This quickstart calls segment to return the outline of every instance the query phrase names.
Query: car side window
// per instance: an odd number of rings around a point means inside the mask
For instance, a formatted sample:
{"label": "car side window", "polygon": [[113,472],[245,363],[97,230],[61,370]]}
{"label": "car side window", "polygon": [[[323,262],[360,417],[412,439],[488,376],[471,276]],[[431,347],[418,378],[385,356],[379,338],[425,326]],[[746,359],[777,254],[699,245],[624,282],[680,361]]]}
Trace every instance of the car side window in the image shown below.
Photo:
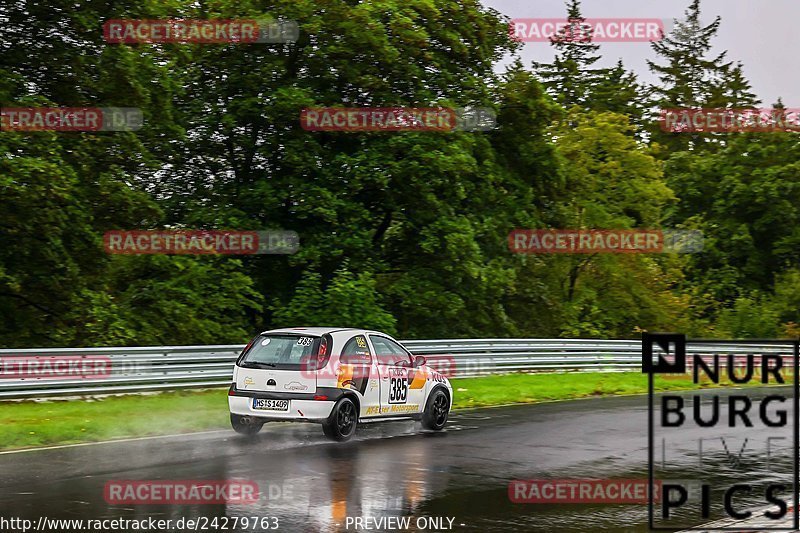
{"label": "car side window", "polygon": [[395,365],[399,362],[405,362],[411,364],[412,362],[411,356],[406,352],[404,348],[397,343],[385,337],[371,335],[370,338],[375,349],[377,359],[380,364],[389,365]]}
{"label": "car side window", "polygon": [[362,335],[357,335],[347,341],[342,350],[340,358],[340,361],[345,364],[371,364],[371,357],[369,349],[367,345],[366,338]]}

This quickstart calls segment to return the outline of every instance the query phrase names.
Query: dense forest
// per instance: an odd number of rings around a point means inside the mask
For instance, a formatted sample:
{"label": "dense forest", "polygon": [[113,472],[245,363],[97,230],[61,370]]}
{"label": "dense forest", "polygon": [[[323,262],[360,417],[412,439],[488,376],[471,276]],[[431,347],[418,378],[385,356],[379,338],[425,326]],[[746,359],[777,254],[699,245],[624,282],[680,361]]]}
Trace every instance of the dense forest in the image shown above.
{"label": "dense forest", "polygon": [[[800,335],[800,144],[797,133],[665,133],[658,125],[658,109],[688,107],[736,108],[782,106],[781,102],[759,102],[736,59],[713,52],[719,24],[694,0],[666,38],[652,44],[657,85],[642,84],[620,61],[612,68],[600,68],[601,47],[589,40],[553,39],[553,63],[526,65],[515,58],[522,45],[509,35],[509,19],[473,0],[239,0],[87,1],[76,11],[73,0],[36,4],[9,0],[0,14],[0,106],[137,107],[144,112],[144,127],[136,132],[0,132],[0,347],[215,344],[243,342],[257,330],[286,325],[339,325],[377,328],[404,338],[511,337],[635,337],[640,331],[678,331],[708,337],[780,337]],[[300,236],[300,251],[291,255],[110,255],[103,250],[103,234],[109,230],[158,228],[292,230]],[[506,239],[514,228],[667,228],[703,231],[705,249],[695,254],[513,254]],[[301,109],[318,106],[488,107],[496,112],[497,126],[489,131],[328,132],[303,130],[299,120]],[[300,37],[292,43],[175,44],[109,44],[103,40],[102,24],[109,19],[175,19],[289,19],[299,23]],[[570,18],[581,19],[581,3],[571,0],[566,7]]]}

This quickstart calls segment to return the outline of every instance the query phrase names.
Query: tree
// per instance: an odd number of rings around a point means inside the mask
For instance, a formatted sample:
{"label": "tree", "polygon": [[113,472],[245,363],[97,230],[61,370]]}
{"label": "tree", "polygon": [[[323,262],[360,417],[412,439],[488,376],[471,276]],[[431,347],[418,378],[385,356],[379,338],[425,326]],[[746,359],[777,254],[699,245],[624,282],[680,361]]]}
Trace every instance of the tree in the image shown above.
{"label": "tree", "polygon": [[276,299],[274,305],[273,327],[287,327],[302,324],[315,324],[334,327],[339,326],[372,329],[386,332],[392,335],[396,334],[396,320],[386,309],[376,288],[376,283],[373,275],[369,273],[354,274],[345,269],[338,270],[327,287],[322,287],[322,277],[316,272],[307,272],[298,284],[291,300],[285,304]]}
{"label": "tree", "polygon": [[593,67],[601,58],[598,52],[599,46],[592,41],[591,31],[576,30],[585,24],[586,19],[581,13],[580,0],[570,0],[567,6],[567,25],[556,35],[551,38],[551,44],[555,50],[555,56],[552,63],[534,63],[533,69],[540,77],[549,94],[566,109],[576,106],[586,109],[594,108],[594,95],[600,82],[606,75],[606,70]]}
{"label": "tree", "polygon": [[722,108],[737,109],[752,108],[756,106],[761,102],[752,90],[751,84],[745,77],[743,71],[743,64],[740,62],[733,66],[725,66],[720,77],[719,83],[713,84],[709,90],[708,102],[707,106],[711,108]]}
{"label": "tree", "polygon": [[[693,257],[687,271],[688,278],[714,301],[729,307],[740,297],[749,298],[753,293],[770,291],[781,272],[800,263],[798,248],[800,244],[800,183],[797,160],[800,155],[800,143],[796,133],[788,132],[730,134],[724,146],[715,154],[677,153],[666,162],[666,171],[670,185],[682,200],[669,217],[676,223],[692,223],[705,233],[705,251]],[[710,309],[711,315],[718,310]]]}
{"label": "tree", "polygon": [[[674,283],[680,280],[680,258],[656,258],[640,255],[584,254],[548,256],[520,256],[522,272],[517,278],[528,281],[510,301],[511,316],[525,335],[552,336],[631,336],[639,329],[659,329],[668,325],[689,327],[688,300],[675,291]],[[637,140],[627,117],[609,112],[579,112],[576,107],[557,128],[558,150],[563,160],[565,181],[559,188],[551,187],[546,202],[554,208],[546,213],[546,225],[556,228],[575,229],[619,229],[660,227],[664,208],[676,199],[664,182],[660,163],[652,156],[648,147]]]}
{"label": "tree", "polygon": [[[498,247],[502,251],[509,225],[507,211],[516,210],[516,186],[498,165],[491,134],[464,132],[308,132],[299,127],[300,110],[314,106],[493,106],[498,79],[493,70],[496,60],[515,48],[503,19],[477,2],[385,2],[277,2],[274,13],[300,22],[301,36],[297,43],[232,47],[198,47],[180,62],[188,80],[186,97],[177,103],[189,141],[181,145],[182,152],[164,169],[169,185],[162,187],[169,218],[204,220],[212,224],[247,223],[257,227],[295,229],[301,234],[301,250],[291,258],[257,257],[244,259],[259,291],[283,303],[267,310],[258,320],[270,324],[273,313],[293,300],[296,285],[311,271],[320,275],[320,287],[329,287],[346,261],[350,272],[373,274],[381,301],[397,320],[397,332],[403,336],[507,333],[499,302],[509,266],[492,260]],[[253,17],[259,13],[260,3],[224,2],[216,4],[219,18]]]}
{"label": "tree", "polygon": [[700,0],[693,0],[690,6],[685,13],[686,20],[675,20],[675,28],[661,40],[653,41],[650,46],[666,63],[661,64],[648,60],[649,69],[658,76],[660,83],[652,87],[656,103],[664,107],[701,107],[707,103],[710,88],[729,64],[724,62],[727,51],[713,57],[709,57],[712,47],[711,41],[716,35],[722,20],[718,15],[714,21],[706,26],[702,26],[700,20]]}
{"label": "tree", "polygon": [[[725,62],[727,50],[715,56],[711,55],[712,41],[719,29],[721,19],[718,15],[710,24],[703,26],[700,20],[700,0],[693,0],[686,12],[686,20],[676,20],[674,29],[661,40],[652,42],[651,46],[663,62],[648,61],[649,68],[658,77],[659,82],[651,87],[653,98],[652,104],[660,110],[673,109],[713,107],[733,91],[744,94],[744,87],[740,85],[733,89],[726,87],[726,76],[732,72],[741,74],[741,70],[731,67],[731,62]],[[653,140],[667,146],[673,152],[692,148],[701,149],[707,144],[710,138],[707,134],[668,133],[654,127],[651,132]]]}
{"label": "tree", "polygon": [[251,334],[246,315],[261,306],[238,262],[185,257],[134,258],[111,257],[102,250],[102,234],[111,229],[148,229],[163,224],[163,211],[151,193],[157,180],[151,178],[183,133],[174,122],[172,100],[180,84],[167,48],[152,46],[107,46],[102,37],[102,23],[109,18],[163,18],[172,14],[177,2],[142,5],[138,3],[95,4],[76,11],[73,1],[57,0],[45,6],[19,1],[9,2],[0,31],[0,105],[18,107],[138,107],[144,111],[146,125],[140,132],[0,132],[0,325],[0,346],[83,346],[117,344],[220,342],[240,342]]}
{"label": "tree", "polygon": [[591,109],[598,111],[607,111],[627,116],[632,124],[636,126],[638,131],[643,125],[643,119],[645,112],[645,102],[647,98],[647,89],[638,83],[636,75],[626,70],[620,59],[614,67],[606,70],[594,89],[591,99]]}

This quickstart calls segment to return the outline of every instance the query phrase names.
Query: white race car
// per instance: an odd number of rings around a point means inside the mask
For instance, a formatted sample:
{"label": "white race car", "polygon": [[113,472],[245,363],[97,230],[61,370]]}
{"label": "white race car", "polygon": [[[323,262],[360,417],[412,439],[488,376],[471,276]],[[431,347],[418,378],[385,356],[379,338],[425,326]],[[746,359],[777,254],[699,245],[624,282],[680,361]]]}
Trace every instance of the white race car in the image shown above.
{"label": "white race car", "polygon": [[325,435],[334,440],[346,440],[352,436],[359,421],[410,418],[420,420],[426,429],[441,430],[447,421],[452,401],[452,388],[447,378],[427,365],[424,356],[415,357],[389,335],[375,331],[347,328],[287,328],[263,332],[248,344],[236,362],[229,397],[230,418],[234,431],[245,434],[256,434],[267,420],[321,422]]}

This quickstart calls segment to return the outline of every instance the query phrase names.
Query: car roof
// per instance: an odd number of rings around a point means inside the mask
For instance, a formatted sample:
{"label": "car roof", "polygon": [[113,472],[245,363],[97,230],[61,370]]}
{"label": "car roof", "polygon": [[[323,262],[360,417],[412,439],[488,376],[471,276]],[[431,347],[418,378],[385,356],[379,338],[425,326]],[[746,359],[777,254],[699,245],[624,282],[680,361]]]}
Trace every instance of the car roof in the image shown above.
{"label": "car roof", "polygon": [[293,328],[283,328],[265,331],[261,333],[262,335],[269,334],[297,334],[313,336],[319,336],[336,332],[347,331],[356,331],[365,332],[366,330],[354,328],[330,327],[297,327]]}

